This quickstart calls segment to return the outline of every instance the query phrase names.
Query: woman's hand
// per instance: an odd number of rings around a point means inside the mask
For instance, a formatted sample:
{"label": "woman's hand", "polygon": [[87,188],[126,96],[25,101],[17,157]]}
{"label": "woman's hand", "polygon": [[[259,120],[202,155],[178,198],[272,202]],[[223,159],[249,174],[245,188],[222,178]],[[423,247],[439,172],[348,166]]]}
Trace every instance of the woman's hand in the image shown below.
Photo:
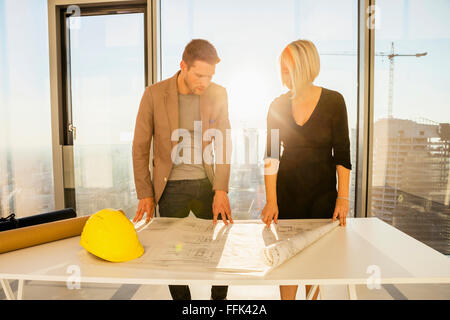
{"label": "woman's hand", "polygon": [[349,200],[337,197],[336,201],[335,208],[332,221],[335,221],[337,217],[338,218],[339,218],[341,227],[346,225],[346,218],[348,213],[349,207]]}
{"label": "woman's hand", "polygon": [[213,211],[213,222],[214,226],[217,222],[218,216],[220,214],[223,221],[225,225],[229,225],[228,224],[227,218],[231,224],[233,221],[231,215],[231,210],[229,202],[228,193],[222,190],[215,190],[215,194],[213,199],[213,203],[212,207]]}
{"label": "woman's hand", "polygon": [[267,228],[269,228],[272,221],[273,219],[276,225],[278,222],[278,207],[276,203],[274,203],[268,202],[270,203],[266,203],[266,204],[262,211],[261,216],[261,220],[265,223]]}

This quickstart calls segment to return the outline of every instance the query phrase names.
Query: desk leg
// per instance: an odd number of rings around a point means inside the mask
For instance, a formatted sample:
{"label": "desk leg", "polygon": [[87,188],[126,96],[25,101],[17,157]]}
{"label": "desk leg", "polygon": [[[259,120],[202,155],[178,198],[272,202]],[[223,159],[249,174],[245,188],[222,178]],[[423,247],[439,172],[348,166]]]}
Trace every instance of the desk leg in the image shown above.
{"label": "desk leg", "polygon": [[5,293],[7,300],[15,300],[15,296],[14,295],[7,279],[0,279],[1,284]]}
{"label": "desk leg", "polygon": [[354,284],[349,284],[347,285],[348,289],[348,294],[349,300],[357,300],[356,288]]}
{"label": "desk leg", "polygon": [[23,300],[24,283],[24,280],[22,279],[20,280],[18,280],[18,285],[17,300]]}
{"label": "desk leg", "polygon": [[312,300],[312,299],[314,296],[316,292],[319,288],[319,286],[317,285],[313,285],[313,286],[310,290],[307,296],[306,295],[306,300]]}

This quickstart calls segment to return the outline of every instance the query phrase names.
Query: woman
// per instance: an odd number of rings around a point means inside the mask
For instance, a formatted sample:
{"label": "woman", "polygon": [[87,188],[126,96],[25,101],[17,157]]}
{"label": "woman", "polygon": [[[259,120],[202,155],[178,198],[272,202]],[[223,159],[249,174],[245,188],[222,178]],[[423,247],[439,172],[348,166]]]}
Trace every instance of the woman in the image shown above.
{"label": "woman", "polygon": [[[262,220],[269,228],[273,219],[276,224],[279,219],[302,219],[339,218],[341,226],[345,226],[349,205],[349,178],[351,167],[347,114],[345,102],[341,94],[329,89],[312,85],[320,70],[320,62],[317,50],[313,43],[307,40],[299,40],[291,43],[283,50],[280,60],[282,82],[290,91],[273,100],[269,110],[267,120],[267,156],[265,160],[265,174],[266,204],[261,215]],[[298,286],[280,286],[281,299],[295,299]],[[281,159],[279,157],[281,143],[283,147]],[[336,191],[336,171],[338,176],[338,187]],[[312,286],[306,286],[307,295]]]}

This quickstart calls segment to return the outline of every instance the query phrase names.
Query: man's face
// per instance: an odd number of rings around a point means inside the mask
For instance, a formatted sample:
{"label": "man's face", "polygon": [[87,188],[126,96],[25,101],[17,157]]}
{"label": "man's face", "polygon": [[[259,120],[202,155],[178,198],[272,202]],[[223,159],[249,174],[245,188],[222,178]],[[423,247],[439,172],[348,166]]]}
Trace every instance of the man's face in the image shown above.
{"label": "man's face", "polygon": [[181,63],[181,68],[184,73],[184,81],[186,85],[190,90],[194,94],[199,95],[203,94],[206,89],[210,84],[213,76],[215,73],[215,66],[203,61],[195,60],[189,69],[187,65],[183,60]]}

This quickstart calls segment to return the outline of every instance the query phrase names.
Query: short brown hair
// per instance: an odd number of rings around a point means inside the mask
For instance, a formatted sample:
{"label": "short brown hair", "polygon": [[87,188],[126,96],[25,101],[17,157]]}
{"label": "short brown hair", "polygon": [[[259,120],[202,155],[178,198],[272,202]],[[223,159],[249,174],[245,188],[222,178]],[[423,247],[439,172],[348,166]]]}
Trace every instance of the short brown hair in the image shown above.
{"label": "short brown hair", "polygon": [[186,63],[188,67],[192,66],[195,61],[198,60],[214,65],[220,62],[220,59],[215,48],[211,43],[206,40],[200,39],[194,39],[188,43],[184,50],[182,58]]}

